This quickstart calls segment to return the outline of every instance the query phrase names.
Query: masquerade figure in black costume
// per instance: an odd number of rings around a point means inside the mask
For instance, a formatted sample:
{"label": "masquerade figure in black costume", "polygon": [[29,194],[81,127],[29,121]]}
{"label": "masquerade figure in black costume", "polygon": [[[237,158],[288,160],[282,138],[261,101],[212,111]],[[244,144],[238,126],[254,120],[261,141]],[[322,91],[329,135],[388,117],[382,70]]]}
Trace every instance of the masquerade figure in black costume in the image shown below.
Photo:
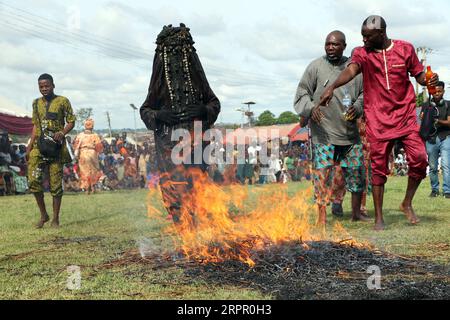
{"label": "masquerade figure in black costume", "polygon": [[[194,121],[202,121],[202,132],[211,128],[217,118],[220,111],[220,103],[210,87],[195,49],[193,46],[194,42],[188,29],[183,23],[180,27],[164,26],[156,41],[157,46],[154,58],[152,74],[147,97],[140,110],[141,118],[148,128],[154,131],[158,169],[160,174],[160,184],[165,206],[175,222],[179,221],[183,197],[192,186],[192,177],[187,169],[195,167],[206,171],[205,163],[190,165],[191,164],[175,165],[171,158],[172,150],[180,141],[171,141],[172,132],[177,129],[185,129],[192,133],[194,129]],[[204,148],[206,143],[202,142]]]}

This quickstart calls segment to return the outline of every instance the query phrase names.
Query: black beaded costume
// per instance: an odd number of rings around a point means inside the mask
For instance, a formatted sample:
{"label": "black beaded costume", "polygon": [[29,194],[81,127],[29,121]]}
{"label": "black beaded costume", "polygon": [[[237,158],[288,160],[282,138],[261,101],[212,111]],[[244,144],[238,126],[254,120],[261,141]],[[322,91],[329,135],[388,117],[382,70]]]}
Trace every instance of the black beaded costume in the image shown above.
{"label": "black beaded costume", "polygon": [[[220,111],[220,103],[210,87],[195,49],[193,46],[194,42],[188,29],[183,23],[180,27],[164,26],[156,41],[157,46],[154,58],[152,74],[147,97],[140,110],[141,118],[148,128],[154,131],[157,162],[160,178],[160,184],[165,205],[176,221],[177,212],[182,204],[180,193],[189,192],[189,175],[179,173],[196,165],[182,165],[184,170],[180,170],[171,160],[171,151],[179,141],[171,141],[172,131],[181,128],[192,132],[194,127],[194,121],[202,121],[202,131],[209,130],[216,120]],[[192,108],[202,110],[197,116],[189,118],[185,117]],[[169,122],[161,120],[163,113],[170,113],[171,117],[177,120]],[[206,166],[196,164],[204,170]],[[181,187],[184,181],[186,182],[185,187]],[[203,149],[207,144],[203,143]]]}

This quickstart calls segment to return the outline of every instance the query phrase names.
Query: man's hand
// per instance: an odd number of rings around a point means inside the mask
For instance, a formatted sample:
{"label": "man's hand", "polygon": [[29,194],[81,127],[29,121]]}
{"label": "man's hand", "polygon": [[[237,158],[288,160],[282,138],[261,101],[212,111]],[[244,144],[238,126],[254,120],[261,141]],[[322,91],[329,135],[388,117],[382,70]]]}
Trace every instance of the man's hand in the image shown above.
{"label": "man's hand", "polygon": [[180,121],[179,115],[175,113],[171,110],[165,109],[161,109],[163,110],[160,110],[156,113],[155,118],[160,121],[166,123],[164,124],[173,125],[179,123]]}
{"label": "man's hand", "polygon": [[434,73],[432,77],[428,83],[427,84],[427,85],[432,86],[437,86],[439,81],[439,77],[438,74]]}
{"label": "man's hand", "polygon": [[58,131],[57,134],[56,132],[53,138],[54,140],[60,143],[62,143],[63,140],[65,136],[63,132],[62,131]]}
{"label": "man's hand", "polygon": [[205,118],[207,114],[207,109],[206,105],[202,104],[196,104],[194,105],[189,105],[187,106],[185,111],[181,113],[180,121],[182,122],[191,121],[197,119],[201,120]]}
{"label": "man's hand", "polygon": [[318,105],[314,107],[313,108],[311,111],[311,119],[317,123],[318,124],[320,124],[321,120],[324,118],[324,114],[322,112],[320,108],[320,105]]}
{"label": "man's hand", "polygon": [[439,77],[438,74],[434,73],[430,80],[431,81],[427,81],[425,72],[421,72],[416,78],[416,81],[423,86],[437,86],[439,81]]}
{"label": "man's hand", "polygon": [[308,124],[309,118],[308,118],[301,116],[300,115],[299,124],[300,122],[300,127],[303,128],[307,126]]}
{"label": "man's hand", "polygon": [[334,88],[330,86],[330,87],[327,88],[321,96],[320,99],[319,106],[328,106],[329,103],[333,97],[334,93]]}
{"label": "man's hand", "polygon": [[357,112],[356,108],[352,105],[353,106],[350,106],[346,114],[345,120],[346,119],[348,121],[352,121],[356,119],[357,117]]}

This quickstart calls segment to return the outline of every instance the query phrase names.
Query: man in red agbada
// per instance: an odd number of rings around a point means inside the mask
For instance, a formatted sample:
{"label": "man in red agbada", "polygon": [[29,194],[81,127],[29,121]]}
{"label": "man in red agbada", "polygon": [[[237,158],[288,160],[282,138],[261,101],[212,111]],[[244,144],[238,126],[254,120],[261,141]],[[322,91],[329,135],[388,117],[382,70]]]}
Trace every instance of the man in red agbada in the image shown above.
{"label": "man in red agbada", "polygon": [[[364,91],[364,109],[367,126],[367,139],[371,146],[371,158],[373,193],[376,220],[375,225],[375,230],[384,230],[384,223],[382,209],[384,192],[384,188],[389,172],[388,162],[395,140],[400,140],[403,144],[409,160],[409,178],[405,197],[400,207],[412,224],[417,224],[419,221],[412,206],[412,200],[421,181],[426,177],[427,157],[424,143],[419,135],[419,129],[416,119],[416,99],[415,92],[409,77],[414,77],[420,85],[427,85],[423,66],[419,61],[413,45],[405,41],[389,39],[386,32],[386,22],[381,16],[370,16],[363,22],[362,31],[364,46],[355,48],[351,62],[334,83],[330,85],[321,97],[320,106],[327,105],[332,98],[334,90],[349,82],[359,74],[363,73]],[[438,75],[434,74],[428,85],[438,85]]]}

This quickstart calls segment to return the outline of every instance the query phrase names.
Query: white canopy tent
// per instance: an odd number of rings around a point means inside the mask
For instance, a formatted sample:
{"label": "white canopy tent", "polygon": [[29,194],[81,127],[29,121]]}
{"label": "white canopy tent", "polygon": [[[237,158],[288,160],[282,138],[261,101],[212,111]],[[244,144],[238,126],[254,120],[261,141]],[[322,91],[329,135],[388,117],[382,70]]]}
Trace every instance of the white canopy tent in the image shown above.
{"label": "white canopy tent", "polygon": [[17,105],[13,102],[5,97],[0,95],[0,113],[18,117],[31,117],[33,112],[29,111],[28,111],[21,107]]}
{"label": "white canopy tent", "polygon": [[4,132],[22,135],[30,135],[33,127],[31,117],[33,112],[29,112],[13,103],[13,102],[3,96],[0,95],[0,132]]}

